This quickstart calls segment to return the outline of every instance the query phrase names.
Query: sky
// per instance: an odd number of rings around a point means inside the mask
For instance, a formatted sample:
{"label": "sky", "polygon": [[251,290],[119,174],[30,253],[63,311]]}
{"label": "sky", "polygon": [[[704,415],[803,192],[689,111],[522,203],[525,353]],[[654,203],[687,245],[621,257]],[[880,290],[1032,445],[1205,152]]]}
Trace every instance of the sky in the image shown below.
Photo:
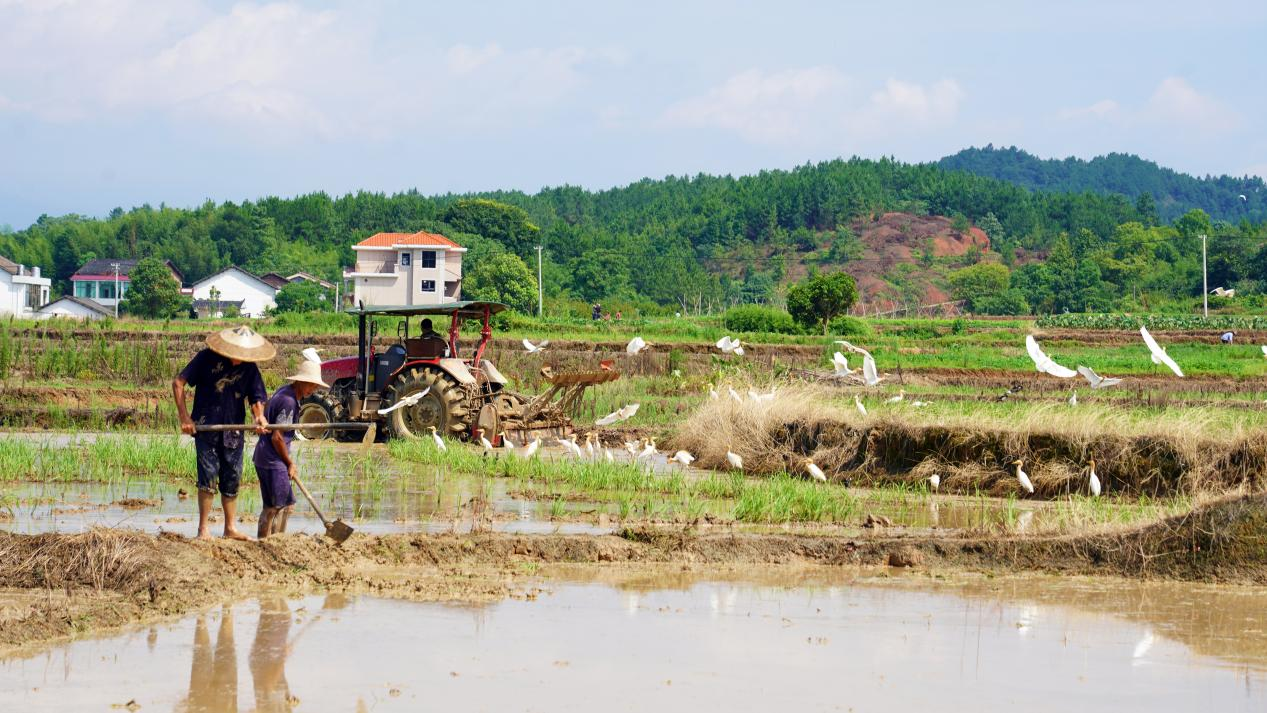
{"label": "sky", "polygon": [[185,206],[323,191],[335,195],[357,191],[442,193],[571,185],[600,189],[668,175],[742,174],[856,155],[928,162],[970,146],[1017,146],[1045,158],[1131,152],[1188,174],[1267,175],[1267,3],[1260,1],[890,2],[697,0],[482,2],[219,2],[212,0],[0,0],[0,225],[20,230],[43,214],[101,215],[143,204]]}

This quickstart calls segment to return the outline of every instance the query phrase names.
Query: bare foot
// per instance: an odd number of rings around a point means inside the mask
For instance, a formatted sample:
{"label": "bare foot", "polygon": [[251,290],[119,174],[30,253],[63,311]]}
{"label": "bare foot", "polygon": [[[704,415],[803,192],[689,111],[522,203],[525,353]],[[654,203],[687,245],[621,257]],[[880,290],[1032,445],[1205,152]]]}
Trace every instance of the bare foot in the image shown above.
{"label": "bare foot", "polygon": [[235,529],[231,530],[226,529],[224,536],[226,539],[230,539],[242,541],[251,541],[251,538],[245,534]]}
{"label": "bare foot", "polygon": [[197,535],[197,539],[202,540],[206,540],[208,541],[213,539],[209,531],[205,530],[200,530]]}

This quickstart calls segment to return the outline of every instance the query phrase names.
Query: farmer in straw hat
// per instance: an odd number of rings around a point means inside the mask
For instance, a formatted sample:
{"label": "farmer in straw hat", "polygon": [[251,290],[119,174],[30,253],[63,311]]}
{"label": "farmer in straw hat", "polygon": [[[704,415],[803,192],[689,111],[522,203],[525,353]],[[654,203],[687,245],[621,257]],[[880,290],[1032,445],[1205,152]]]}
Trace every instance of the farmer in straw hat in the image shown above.
{"label": "farmer in straw hat", "polygon": [[[297,473],[297,467],[290,455],[289,447],[294,435],[293,431],[274,430],[270,436],[258,438],[253,457],[261,490],[263,508],[258,523],[257,536],[262,539],[271,534],[284,532],[295,501],[290,481]],[[323,380],[319,363],[305,359],[301,362],[296,374],[288,377],[289,384],[283,385],[270,397],[264,409],[264,414],[268,422],[274,424],[295,424],[300,402],[319,388],[330,388]]]}
{"label": "farmer in straw hat", "polygon": [[[268,395],[256,363],[271,360],[276,354],[275,347],[247,326],[223,330],[206,338],[207,347],[196,354],[173,381],[173,392],[182,432],[194,436],[196,452],[199,517],[198,538],[209,539],[208,519],[215,494],[219,490],[223,509],[225,538],[250,540],[236,528],[236,499],[241,478],[244,441],[244,432],[196,432],[197,425],[242,424],[245,416],[244,401],[249,401],[258,433],[265,433],[264,403]],[[185,389],[187,385],[195,388],[192,417],[186,409]]]}

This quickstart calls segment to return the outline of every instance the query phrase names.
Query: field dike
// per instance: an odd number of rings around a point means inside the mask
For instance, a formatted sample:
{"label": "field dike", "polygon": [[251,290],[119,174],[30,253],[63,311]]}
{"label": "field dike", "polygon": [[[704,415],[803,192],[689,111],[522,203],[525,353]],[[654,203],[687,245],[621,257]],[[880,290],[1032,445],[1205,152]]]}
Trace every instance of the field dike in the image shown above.
{"label": "field dike", "polygon": [[[1106,496],[1155,497],[1211,495],[1264,491],[1267,466],[1267,435],[1260,430],[1231,428],[1196,411],[1141,422],[1108,408],[1071,410],[1062,404],[1036,408],[1024,416],[1008,418],[978,414],[935,418],[908,407],[867,416],[828,405],[821,390],[788,386],[766,402],[719,400],[708,401],[664,443],[667,449],[684,449],[696,455],[700,467],[728,470],[727,449],[741,455],[748,474],[804,473],[807,459],[821,467],[829,479],[862,486],[902,484],[923,489],[932,473],[940,474],[940,492],[976,495],[1054,498],[1087,492],[1087,468],[1092,458]],[[1011,463],[1020,458],[1036,492],[1031,497],[1021,490]]]}
{"label": "field dike", "polygon": [[258,543],[190,541],[175,535],[152,536],[133,531],[99,529],[80,534],[0,534],[0,655],[19,653],[25,647],[162,618],[268,591],[298,593],[316,589],[433,601],[484,601],[530,595],[541,582],[533,577],[540,565],[567,563],[604,568],[633,568],[669,565],[701,570],[762,566],[884,566],[983,570],[989,572],[1028,571],[1267,584],[1267,493],[1214,500],[1188,513],[1131,530],[1062,537],[993,536],[968,533],[953,537],[877,534],[856,538],[809,535],[740,533],[732,530],[640,528],[609,536],[473,534],[355,536],[341,548],[316,535],[284,535]]}

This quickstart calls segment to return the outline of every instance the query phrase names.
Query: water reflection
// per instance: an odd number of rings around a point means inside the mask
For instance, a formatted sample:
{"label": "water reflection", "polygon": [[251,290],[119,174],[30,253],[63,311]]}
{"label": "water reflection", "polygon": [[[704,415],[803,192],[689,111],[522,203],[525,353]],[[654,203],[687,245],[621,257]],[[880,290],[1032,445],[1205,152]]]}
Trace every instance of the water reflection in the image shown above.
{"label": "water reflection", "polygon": [[232,609],[226,606],[222,609],[215,641],[211,640],[205,614],[198,616],[195,626],[188,695],[181,709],[193,713],[211,713],[236,712],[238,692],[237,677],[238,670],[234,629],[234,615]]}

